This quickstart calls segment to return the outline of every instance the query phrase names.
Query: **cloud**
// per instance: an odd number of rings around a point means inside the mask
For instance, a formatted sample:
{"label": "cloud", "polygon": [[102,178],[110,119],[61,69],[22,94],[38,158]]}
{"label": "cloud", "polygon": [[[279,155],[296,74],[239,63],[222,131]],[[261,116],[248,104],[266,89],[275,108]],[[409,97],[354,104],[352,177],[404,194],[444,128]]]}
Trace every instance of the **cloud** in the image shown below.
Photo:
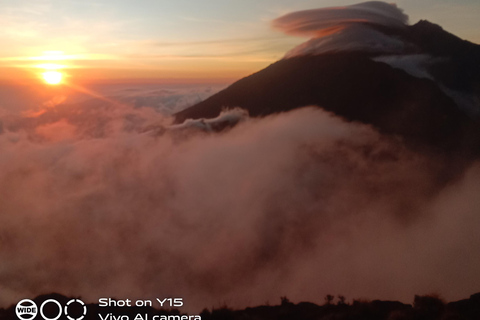
{"label": "cloud", "polygon": [[98,88],[98,92],[102,92],[109,98],[124,104],[136,106],[136,108],[143,107],[150,107],[156,109],[164,115],[170,115],[202,101],[221,90],[227,85],[223,84],[211,84],[185,85],[166,85],[160,86],[157,84],[150,85],[142,84],[138,85],[127,84],[123,85],[108,85]]}
{"label": "cloud", "polygon": [[[59,105],[67,105],[71,108],[82,108],[85,104],[88,108],[96,103],[101,103],[105,108],[113,101],[117,103],[135,107],[135,108],[148,107],[155,109],[165,115],[176,113],[205,99],[226,87],[225,83],[212,84],[191,84],[185,85],[179,84],[137,83],[105,83],[88,86],[88,88],[78,87],[64,87],[61,94],[51,90],[39,90],[34,87],[10,85],[0,85],[0,112],[6,112],[13,115],[17,110],[21,110],[28,115],[37,115]],[[69,108],[60,108],[64,110]]]}
{"label": "cloud", "polygon": [[80,109],[61,105],[50,109],[36,120],[18,121],[14,131],[7,120],[0,140],[0,278],[2,285],[0,304],[4,306],[24,298],[54,291],[96,302],[99,297],[131,298],[183,297],[189,311],[226,303],[233,306],[262,304],[286,295],[293,301],[308,300],[320,303],[326,294],[343,294],[349,298],[373,298],[410,300],[414,295],[436,291],[450,299],[462,298],[474,292],[479,279],[478,200],[480,166],[475,162],[462,176],[452,171],[456,166],[442,156],[416,153],[407,149],[398,141],[381,135],[369,126],[348,122],[316,108],[306,108],[262,118],[249,119],[239,110],[223,114],[222,118],[241,115],[242,121],[232,128],[218,133],[201,130],[170,130],[168,119],[149,108],[89,105],[84,101]]}
{"label": "cloud", "polygon": [[371,52],[392,53],[396,53],[403,52],[407,45],[404,41],[385,34],[366,25],[359,24],[354,27],[350,27],[338,30],[330,34],[313,38],[289,51],[284,58],[289,58],[297,56],[314,55],[328,52],[343,51],[356,51]]}
{"label": "cloud", "polygon": [[402,52],[405,46],[404,42],[392,36],[375,29],[376,25],[396,29],[405,27],[409,17],[394,4],[377,1],[371,1],[348,6],[307,10],[289,13],[272,21],[272,27],[290,35],[308,37],[313,38],[289,52],[285,57],[289,58],[295,56],[345,50],[349,51],[358,50],[380,52]]}
{"label": "cloud", "polygon": [[268,35],[255,37],[236,37],[225,39],[219,39],[199,41],[143,41],[136,46],[143,46],[146,52],[151,52],[148,54],[134,54],[126,55],[125,58],[130,59],[147,59],[152,61],[163,59],[229,59],[234,58],[246,61],[272,61],[272,55],[278,55],[278,52],[285,51],[285,40],[283,36]]}
{"label": "cloud", "polygon": [[434,80],[433,76],[428,72],[428,66],[433,64],[439,60],[441,61],[441,59],[435,58],[427,54],[412,54],[410,55],[388,55],[375,57],[371,60],[378,62],[382,62],[387,64],[394,68],[403,70],[410,75],[419,78],[426,78],[424,79]]}
{"label": "cloud", "polygon": [[246,110],[239,108],[234,108],[234,109],[222,111],[216,118],[210,119],[187,119],[184,123],[168,126],[168,130],[182,130],[194,128],[209,132],[220,131],[228,127],[234,126],[240,122],[245,121],[248,117],[248,113]]}
{"label": "cloud", "polygon": [[408,20],[408,16],[404,14],[402,10],[398,9],[396,5],[378,1],[371,1],[343,7],[336,7],[299,11],[287,14],[272,21],[272,26],[288,34],[312,37],[325,34],[337,29],[342,29],[351,25],[355,25],[361,23],[378,25],[395,28],[399,28],[404,27]]}

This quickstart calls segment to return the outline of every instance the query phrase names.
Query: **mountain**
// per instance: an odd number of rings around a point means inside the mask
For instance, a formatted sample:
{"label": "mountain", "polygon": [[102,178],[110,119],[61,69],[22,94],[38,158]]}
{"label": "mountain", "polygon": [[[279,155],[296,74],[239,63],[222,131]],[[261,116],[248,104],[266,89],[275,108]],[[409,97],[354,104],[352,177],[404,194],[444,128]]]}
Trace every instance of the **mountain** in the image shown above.
{"label": "mountain", "polygon": [[480,150],[480,128],[479,124],[480,104],[480,46],[461,39],[445,31],[439,26],[426,21],[420,21],[414,25],[403,28],[391,28],[374,24],[369,27],[397,41],[402,41],[402,49],[397,51],[341,50],[304,54],[292,54],[260,71],[236,82],[224,90],[197,104],[176,114],[175,121],[179,124],[187,119],[214,118],[225,108],[238,107],[245,108],[254,118],[310,105],[315,105],[344,118],[349,121],[358,121],[372,125],[384,133],[398,136],[411,144],[451,152],[459,152],[463,155],[477,155]]}

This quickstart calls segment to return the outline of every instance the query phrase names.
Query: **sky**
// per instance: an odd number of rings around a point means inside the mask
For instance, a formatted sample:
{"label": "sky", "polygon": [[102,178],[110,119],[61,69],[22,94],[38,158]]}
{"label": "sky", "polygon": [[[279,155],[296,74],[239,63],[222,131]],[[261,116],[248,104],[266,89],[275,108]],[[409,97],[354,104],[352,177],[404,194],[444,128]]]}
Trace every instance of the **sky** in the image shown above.
{"label": "sky", "polygon": [[[354,4],[359,1],[305,0],[296,1],[278,0],[208,0],[204,1],[190,0],[169,1],[165,0],[97,0],[93,1],[61,0],[0,0],[0,81],[19,81],[38,78],[39,70],[51,68],[62,68],[66,76],[77,81],[150,79],[193,82],[198,81],[233,81],[259,70],[281,58],[291,48],[306,40],[286,35],[272,29],[269,22],[282,15],[297,10]],[[404,0],[395,2],[410,16],[410,24],[424,18],[441,25],[445,29],[463,38],[480,44],[480,2],[472,0],[448,1],[444,0]]]}

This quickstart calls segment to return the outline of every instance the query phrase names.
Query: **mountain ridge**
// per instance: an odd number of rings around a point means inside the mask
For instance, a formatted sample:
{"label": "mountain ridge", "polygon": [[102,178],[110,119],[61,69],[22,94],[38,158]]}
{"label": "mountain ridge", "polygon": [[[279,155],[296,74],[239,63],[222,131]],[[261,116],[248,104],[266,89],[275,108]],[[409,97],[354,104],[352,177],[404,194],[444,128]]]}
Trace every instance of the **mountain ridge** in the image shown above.
{"label": "mountain ridge", "polygon": [[[472,63],[480,53],[480,46],[461,39],[445,31],[439,26],[423,20],[403,31],[394,31],[402,33],[404,38],[412,37],[421,43],[425,37],[435,39],[446,39],[443,44],[432,45],[426,42],[425,46],[442,55],[443,59],[454,60],[438,63],[439,67],[427,68],[430,73],[437,74],[440,80],[416,77],[403,70],[371,59],[382,54],[355,51],[325,53],[317,55],[298,56],[280,60],[261,70],[234,83],[227,88],[205,100],[187,109],[175,114],[175,123],[181,123],[187,119],[214,118],[225,108],[240,107],[246,109],[254,117],[287,111],[300,107],[314,105],[322,108],[349,121],[359,121],[373,126],[386,134],[398,135],[411,144],[422,145],[449,152],[453,151],[477,155],[479,151],[480,133],[478,119],[462,111],[456,100],[446,93],[455,89],[470,90],[480,86],[480,69],[471,67]],[[450,48],[451,43],[455,43],[459,53]],[[461,59],[457,57],[467,55],[470,59]],[[417,50],[416,54],[424,52]]]}

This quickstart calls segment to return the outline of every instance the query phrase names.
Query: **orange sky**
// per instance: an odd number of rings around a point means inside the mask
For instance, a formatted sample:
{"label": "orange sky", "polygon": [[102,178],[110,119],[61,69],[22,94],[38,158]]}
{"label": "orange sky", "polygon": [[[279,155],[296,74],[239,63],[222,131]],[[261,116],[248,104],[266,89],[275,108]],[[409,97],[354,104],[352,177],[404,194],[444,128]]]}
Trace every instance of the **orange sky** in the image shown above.
{"label": "orange sky", "polygon": [[66,81],[85,82],[98,81],[144,81],[165,80],[193,82],[230,82],[250,74],[263,68],[267,65],[275,61],[275,59],[257,58],[246,57],[242,59],[236,58],[165,58],[160,62],[145,61],[141,62],[114,58],[107,58],[103,60],[70,58],[64,53],[57,53],[58,60],[50,60],[49,53],[44,52],[34,60],[27,59],[19,61],[9,61],[10,65],[5,63],[0,68],[0,81],[10,81],[24,83],[42,81],[42,73],[51,70],[56,70],[62,73]]}
{"label": "orange sky", "polygon": [[[40,81],[44,68],[37,66],[48,63],[60,64],[66,80],[81,82],[89,81],[164,80],[195,82],[212,81],[230,82],[259,70],[281,58],[288,50],[306,40],[285,35],[272,30],[269,22],[285,13],[304,9],[351,4],[359,1],[309,0],[264,0],[252,2],[241,0],[224,1],[219,0],[197,1],[190,0],[168,1],[141,0],[137,1],[117,0],[78,1],[68,0],[5,0],[0,8],[0,80],[13,82]],[[397,4],[409,14],[411,24],[423,18],[439,24],[452,33],[474,42],[480,42],[480,23],[478,17],[480,2],[471,0],[421,0],[417,1],[397,0]]]}

